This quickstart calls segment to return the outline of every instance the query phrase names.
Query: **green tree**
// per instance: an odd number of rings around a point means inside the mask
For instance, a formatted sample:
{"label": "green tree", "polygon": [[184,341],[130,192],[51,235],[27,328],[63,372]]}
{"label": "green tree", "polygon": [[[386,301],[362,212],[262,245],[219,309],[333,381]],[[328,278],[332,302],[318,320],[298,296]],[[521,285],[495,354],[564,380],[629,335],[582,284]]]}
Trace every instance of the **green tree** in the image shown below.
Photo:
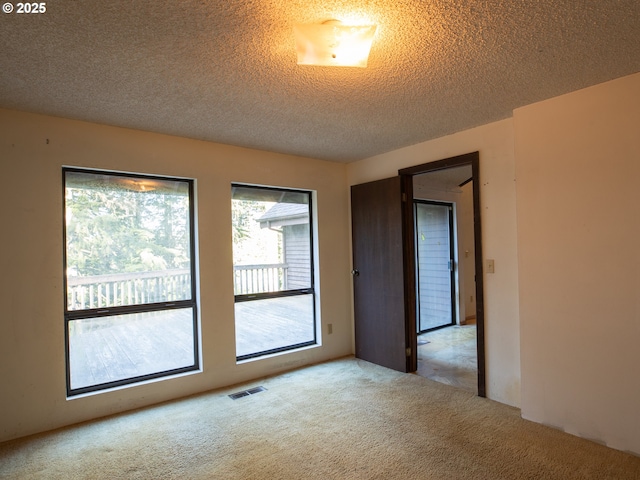
{"label": "green tree", "polygon": [[71,274],[89,276],[128,272],[161,270],[189,267],[189,200],[187,195],[157,191],[137,191],[108,184],[98,184],[87,188],[71,186],[66,188],[67,242],[67,264]]}

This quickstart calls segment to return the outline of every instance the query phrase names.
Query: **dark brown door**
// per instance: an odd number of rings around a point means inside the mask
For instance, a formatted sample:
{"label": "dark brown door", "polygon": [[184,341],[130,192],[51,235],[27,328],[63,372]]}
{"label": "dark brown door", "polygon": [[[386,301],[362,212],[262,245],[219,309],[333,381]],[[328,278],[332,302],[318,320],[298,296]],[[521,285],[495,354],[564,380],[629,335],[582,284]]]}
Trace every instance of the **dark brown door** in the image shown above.
{"label": "dark brown door", "polygon": [[400,176],[351,187],[352,219],[353,268],[356,357],[373,363],[404,372],[408,371],[407,355],[408,341],[406,331],[404,269],[403,254],[403,206]]}

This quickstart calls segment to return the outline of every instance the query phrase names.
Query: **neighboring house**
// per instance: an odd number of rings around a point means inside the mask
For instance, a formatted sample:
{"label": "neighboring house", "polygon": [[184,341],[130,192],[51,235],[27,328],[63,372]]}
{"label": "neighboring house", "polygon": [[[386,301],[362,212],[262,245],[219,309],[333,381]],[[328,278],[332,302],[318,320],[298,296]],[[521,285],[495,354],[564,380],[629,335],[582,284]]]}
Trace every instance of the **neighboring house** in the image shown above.
{"label": "neighboring house", "polygon": [[310,287],[310,261],[311,257],[309,245],[309,224],[308,205],[304,204],[284,203],[277,203],[262,216],[258,220],[262,229],[266,228],[282,233],[282,263],[286,264],[285,289],[290,290]]}

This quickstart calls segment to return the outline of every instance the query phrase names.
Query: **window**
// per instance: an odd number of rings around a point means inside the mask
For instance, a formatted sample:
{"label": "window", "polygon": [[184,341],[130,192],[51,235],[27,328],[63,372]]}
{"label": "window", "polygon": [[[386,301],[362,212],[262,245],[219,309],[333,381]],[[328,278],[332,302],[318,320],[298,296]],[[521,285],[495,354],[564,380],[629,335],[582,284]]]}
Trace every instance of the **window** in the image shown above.
{"label": "window", "polygon": [[65,168],[63,172],[64,180],[65,228],[65,312],[67,391],[69,396],[198,369],[197,312],[195,294],[193,181],[187,180]]}
{"label": "window", "polygon": [[305,191],[238,185],[232,185],[233,252],[234,268],[236,346],[237,361],[316,344],[315,296],[313,262],[312,198],[311,192]]}

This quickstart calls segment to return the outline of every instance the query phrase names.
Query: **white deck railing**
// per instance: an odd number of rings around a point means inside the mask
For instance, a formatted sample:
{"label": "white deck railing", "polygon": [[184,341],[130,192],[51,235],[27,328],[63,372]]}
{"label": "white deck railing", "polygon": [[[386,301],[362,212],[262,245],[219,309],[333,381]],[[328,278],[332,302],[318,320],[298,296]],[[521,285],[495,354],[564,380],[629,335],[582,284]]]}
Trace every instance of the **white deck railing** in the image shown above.
{"label": "white deck railing", "polygon": [[[116,274],[82,277],[71,277],[67,278],[68,310],[79,310],[148,303],[177,301],[191,298],[191,282],[189,269],[170,270]],[[262,293],[287,289],[287,264],[234,265],[234,295]]]}
{"label": "white deck railing", "polygon": [[288,264],[275,264],[243,265],[234,266],[234,291],[236,295],[261,293],[279,291],[287,289],[287,276]]}
{"label": "white deck railing", "polygon": [[102,308],[143,303],[167,302],[187,299],[191,298],[190,269],[177,269],[160,271],[127,273],[84,277],[69,277],[67,281],[68,301],[68,310],[79,310],[97,308]]}

